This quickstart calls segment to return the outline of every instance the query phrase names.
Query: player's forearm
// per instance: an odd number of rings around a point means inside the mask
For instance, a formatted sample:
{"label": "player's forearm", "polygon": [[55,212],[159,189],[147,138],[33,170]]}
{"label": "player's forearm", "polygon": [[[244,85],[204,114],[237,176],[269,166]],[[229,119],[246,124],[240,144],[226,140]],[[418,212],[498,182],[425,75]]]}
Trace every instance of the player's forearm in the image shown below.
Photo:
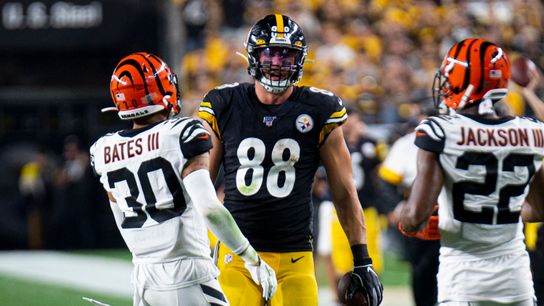
{"label": "player's forearm", "polygon": [[522,206],[521,215],[523,222],[540,222],[544,221],[544,194],[542,191],[544,184],[544,171],[541,167],[536,173],[534,177],[529,186],[529,190],[524,203]]}
{"label": "player's forearm", "polygon": [[333,199],[339,220],[348,239],[350,245],[365,244],[367,243],[366,234],[366,226],[364,221],[364,217],[361,206],[356,195],[351,195],[348,193],[341,195],[333,196]]}
{"label": "player's forearm", "polygon": [[207,121],[206,123],[205,121],[204,126],[211,136],[213,146],[210,152],[209,165],[208,170],[209,168],[210,175],[212,182],[215,182],[217,178],[220,166],[222,162],[223,150],[223,145],[221,141]]}
{"label": "player's forearm", "polygon": [[443,185],[443,174],[439,163],[436,154],[422,150],[418,150],[418,173],[411,190],[409,198],[401,214],[399,223],[403,229],[408,232],[414,232],[419,230],[433,213],[433,209]]}
{"label": "player's forearm", "polygon": [[185,188],[191,199],[195,208],[205,219],[210,230],[217,236],[219,240],[232,250],[236,254],[241,256],[247,261],[254,263],[258,261],[257,253],[250,245],[247,239],[242,233],[229,212],[220,202],[216,195],[207,170],[198,170],[187,175],[183,181]]}
{"label": "player's forearm", "polygon": [[[431,215],[438,193],[433,193],[430,189],[427,193],[420,190],[424,190],[423,181],[418,179],[414,183],[412,192],[407,202],[404,206],[400,215],[399,222],[404,231],[411,232],[415,232],[425,225],[425,223]],[[418,193],[414,191],[419,190]]]}
{"label": "player's forearm", "polygon": [[544,101],[543,101],[537,96],[535,92],[524,87],[523,92],[523,97],[524,95],[526,101],[529,105],[539,120],[544,120]]}
{"label": "player's forearm", "polygon": [[218,209],[207,214],[206,218],[208,226],[213,233],[217,236],[219,240],[232,250],[236,254],[241,256],[245,261],[249,261],[251,263],[255,263],[259,260],[256,252],[250,244],[246,237],[244,236],[235,222],[232,216],[221,204]]}

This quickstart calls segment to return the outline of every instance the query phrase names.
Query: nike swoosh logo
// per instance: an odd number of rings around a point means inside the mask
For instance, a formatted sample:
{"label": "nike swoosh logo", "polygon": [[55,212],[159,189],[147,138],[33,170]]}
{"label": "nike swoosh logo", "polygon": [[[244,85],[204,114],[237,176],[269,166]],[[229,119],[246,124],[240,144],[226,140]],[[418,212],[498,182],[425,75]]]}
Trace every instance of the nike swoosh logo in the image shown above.
{"label": "nike swoosh logo", "polygon": [[291,263],[295,263],[304,257],[305,256],[300,256],[302,257],[294,258],[296,259],[291,258]]}

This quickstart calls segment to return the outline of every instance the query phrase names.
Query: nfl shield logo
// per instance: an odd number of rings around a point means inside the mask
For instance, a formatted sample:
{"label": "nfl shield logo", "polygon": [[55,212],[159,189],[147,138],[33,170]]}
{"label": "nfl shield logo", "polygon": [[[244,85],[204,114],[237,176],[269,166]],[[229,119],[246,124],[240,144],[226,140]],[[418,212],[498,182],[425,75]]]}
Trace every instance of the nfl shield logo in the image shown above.
{"label": "nfl shield logo", "polygon": [[502,71],[500,70],[490,70],[490,78],[494,79],[498,79],[502,77]]}
{"label": "nfl shield logo", "polygon": [[276,116],[266,116],[263,118],[263,122],[267,127],[271,127],[273,124],[273,122],[276,118]]}
{"label": "nfl shield logo", "polygon": [[313,126],[314,125],[313,120],[309,115],[305,114],[302,114],[297,117],[296,122],[296,127],[298,131],[302,133],[306,133],[312,130]]}
{"label": "nfl shield logo", "polygon": [[117,93],[116,92],[115,97],[118,101],[124,101],[125,99],[125,95],[122,93]]}

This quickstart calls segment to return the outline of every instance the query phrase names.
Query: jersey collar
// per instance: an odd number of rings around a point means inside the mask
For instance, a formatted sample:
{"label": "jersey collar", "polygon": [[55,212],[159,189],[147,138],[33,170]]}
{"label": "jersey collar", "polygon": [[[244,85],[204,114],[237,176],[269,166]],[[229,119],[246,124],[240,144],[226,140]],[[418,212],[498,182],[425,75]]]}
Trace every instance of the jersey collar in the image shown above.
{"label": "jersey collar", "polygon": [[512,116],[507,116],[494,119],[486,118],[477,115],[463,114],[459,114],[475,121],[485,124],[496,125],[504,123],[512,120],[516,118]]}

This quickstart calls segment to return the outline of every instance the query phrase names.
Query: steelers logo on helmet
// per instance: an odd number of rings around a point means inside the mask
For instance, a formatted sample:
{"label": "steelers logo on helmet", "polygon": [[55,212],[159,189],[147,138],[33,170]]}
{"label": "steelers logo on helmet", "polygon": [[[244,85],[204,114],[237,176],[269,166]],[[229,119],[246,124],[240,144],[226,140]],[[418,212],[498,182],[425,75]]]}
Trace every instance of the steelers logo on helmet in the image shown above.
{"label": "steelers logo on helmet", "polygon": [[304,133],[311,131],[314,125],[313,119],[309,115],[305,114],[302,114],[297,117],[296,122],[296,127],[299,132]]}
{"label": "steelers logo on helmet", "polygon": [[299,82],[302,76],[302,70],[307,52],[307,47],[302,29],[292,19],[287,16],[279,14],[275,14],[266,16],[260,20],[250,29],[245,45],[248,56],[248,73],[269,92],[274,93],[281,93],[291,86]]}

